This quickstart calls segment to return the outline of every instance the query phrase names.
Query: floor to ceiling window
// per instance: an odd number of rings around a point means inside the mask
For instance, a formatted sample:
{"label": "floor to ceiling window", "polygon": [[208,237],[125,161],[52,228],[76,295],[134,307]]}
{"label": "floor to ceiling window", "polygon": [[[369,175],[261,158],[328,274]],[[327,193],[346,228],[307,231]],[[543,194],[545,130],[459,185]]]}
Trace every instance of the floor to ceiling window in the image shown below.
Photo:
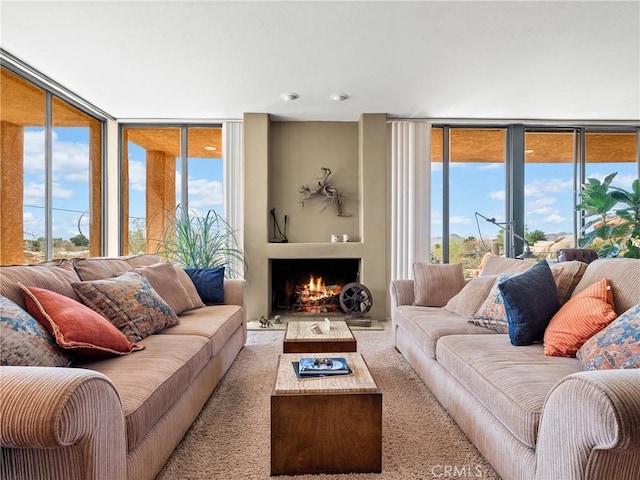
{"label": "floor to ceiling window", "polygon": [[222,127],[218,125],[206,126],[144,126],[122,125],[123,192],[122,201],[122,250],[124,254],[151,253],[156,251],[157,243],[162,239],[167,226],[173,220],[177,206],[197,215],[205,215],[210,209],[223,214],[223,174]]}
{"label": "floor to ceiling window", "polygon": [[[475,275],[481,267],[482,258],[487,252],[514,257],[523,249],[523,244],[515,245],[518,235],[524,237],[539,258],[553,258],[557,249],[576,246],[582,220],[575,207],[579,201],[580,187],[585,178],[595,177],[601,180],[610,173],[618,172],[614,184],[629,190],[640,169],[637,128],[602,129],[579,127],[542,128],[505,125],[500,127],[438,126],[432,128],[431,166],[432,178],[431,252],[433,262],[463,263],[467,277]],[[482,218],[488,218],[507,228],[498,227]],[[510,238],[509,229],[517,235]]]}
{"label": "floor to ceiling window", "polygon": [[68,258],[82,256],[97,256],[102,254],[102,134],[104,119],[98,119],[70,103],[59,95],[3,67],[1,72],[2,106],[0,112],[2,153],[1,157],[2,187],[0,194],[1,239],[0,246],[0,263],[5,264],[33,263],[54,258]]}
{"label": "floor to ceiling window", "polygon": [[525,184],[524,191],[524,220],[526,236],[531,245],[535,245],[537,254],[551,258],[559,248],[570,248],[575,246],[577,212],[575,211],[576,193],[579,183],[576,154],[579,141],[577,133],[570,131],[529,130],[525,132],[524,155],[525,162],[524,173]]}

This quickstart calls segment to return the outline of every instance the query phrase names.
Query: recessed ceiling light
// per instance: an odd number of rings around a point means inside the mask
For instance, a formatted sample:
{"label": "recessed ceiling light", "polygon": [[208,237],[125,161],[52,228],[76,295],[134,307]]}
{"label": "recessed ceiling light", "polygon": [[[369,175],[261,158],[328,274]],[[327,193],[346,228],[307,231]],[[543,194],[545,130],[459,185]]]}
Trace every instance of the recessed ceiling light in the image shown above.
{"label": "recessed ceiling light", "polygon": [[216,151],[217,149],[216,147],[212,146],[205,146],[204,149],[208,151]]}
{"label": "recessed ceiling light", "polygon": [[534,150],[530,149],[527,149],[523,152],[526,154],[530,154],[534,153]]}
{"label": "recessed ceiling light", "polygon": [[295,100],[299,98],[299,96],[297,93],[293,92],[289,92],[281,94],[281,98],[285,101],[291,101]]}
{"label": "recessed ceiling light", "polygon": [[334,101],[343,101],[349,98],[347,94],[343,93],[338,93],[336,94],[332,94],[330,95],[330,99]]}

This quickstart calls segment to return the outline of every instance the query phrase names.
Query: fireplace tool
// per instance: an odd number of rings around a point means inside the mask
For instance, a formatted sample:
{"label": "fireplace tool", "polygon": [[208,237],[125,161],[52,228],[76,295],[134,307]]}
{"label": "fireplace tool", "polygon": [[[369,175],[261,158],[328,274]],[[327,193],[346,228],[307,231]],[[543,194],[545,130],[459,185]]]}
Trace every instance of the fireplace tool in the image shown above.
{"label": "fireplace tool", "polygon": [[272,243],[288,243],[288,239],[286,235],[287,231],[287,214],[284,215],[284,232],[280,229],[275,210],[274,206],[270,211],[273,221],[273,236],[270,241]]}

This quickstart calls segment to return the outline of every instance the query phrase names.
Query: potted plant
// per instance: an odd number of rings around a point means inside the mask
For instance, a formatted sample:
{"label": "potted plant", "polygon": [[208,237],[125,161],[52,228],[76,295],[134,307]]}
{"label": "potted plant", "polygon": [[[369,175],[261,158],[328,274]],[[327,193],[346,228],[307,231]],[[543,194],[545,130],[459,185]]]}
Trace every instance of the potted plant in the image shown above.
{"label": "potted plant", "polygon": [[238,245],[234,230],[225,218],[213,210],[209,210],[204,216],[200,216],[196,212],[185,209],[178,205],[173,218],[165,229],[162,236],[157,245],[157,253],[176,264],[188,269],[196,269],[225,267],[225,278],[243,278],[245,264],[244,259],[244,254]]}
{"label": "potted plant", "polygon": [[578,242],[581,248],[591,247],[597,249],[599,258],[621,256],[640,259],[640,179],[635,179],[632,184],[631,192],[619,187],[610,186],[618,172],[606,176],[602,182],[595,178],[588,178],[580,194],[582,202],[575,208],[585,212],[585,223],[581,230],[582,235]]}

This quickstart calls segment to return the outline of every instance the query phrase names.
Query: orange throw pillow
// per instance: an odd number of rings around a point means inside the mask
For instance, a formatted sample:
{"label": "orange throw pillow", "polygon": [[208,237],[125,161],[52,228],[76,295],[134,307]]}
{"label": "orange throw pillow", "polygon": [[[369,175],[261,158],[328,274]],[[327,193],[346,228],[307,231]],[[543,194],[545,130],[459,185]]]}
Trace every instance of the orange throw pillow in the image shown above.
{"label": "orange throw pillow", "polygon": [[121,332],[104,317],[82,304],[68,297],[49,290],[33,287],[26,287],[20,283],[27,310],[38,322],[44,326],[55,339],[58,345],[75,353],[91,356],[122,355],[138,350],[143,350],[144,346],[130,342],[125,335]]}
{"label": "orange throw pillow", "polygon": [[584,290],[571,299],[554,315],[545,331],[544,340],[544,354],[551,356],[576,357],[576,353],[585,342],[612,322],[617,316],[614,304],[612,291],[607,279],[603,279]]}

